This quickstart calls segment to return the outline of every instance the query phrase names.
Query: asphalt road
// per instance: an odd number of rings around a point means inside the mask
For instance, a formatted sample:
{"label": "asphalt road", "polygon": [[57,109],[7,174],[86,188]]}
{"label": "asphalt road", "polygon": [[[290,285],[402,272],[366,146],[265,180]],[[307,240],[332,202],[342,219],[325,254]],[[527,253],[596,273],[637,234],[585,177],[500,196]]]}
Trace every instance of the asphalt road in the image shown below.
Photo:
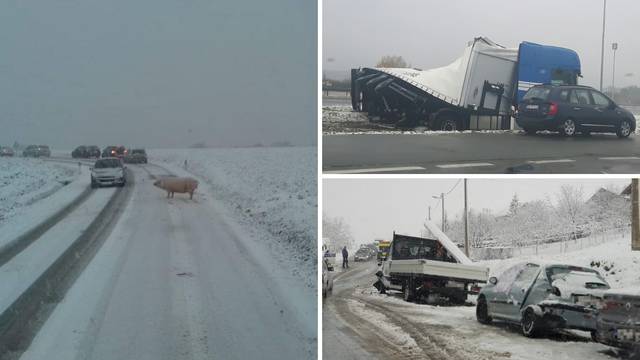
{"label": "asphalt road", "polygon": [[203,189],[191,200],[182,193],[168,200],[164,192],[151,185],[154,179],[168,174],[164,169],[150,165],[129,167],[136,177],[132,197],[116,227],[100,250],[47,320],[22,359],[246,359],[303,359],[315,357],[315,341],[304,336],[306,332],[281,285],[275,282],[270,272],[263,268],[232,226],[212,207],[210,194]]}
{"label": "asphalt road", "polygon": [[540,134],[533,136],[517,133],[497,133],[476,132],[468,133],[418,135],[402,134],[323,135],[323,172],[328,173],[530,173],[547,173],[566,174],[571,173],[594,174],[612,173],[619,174],[629,174],[640,173],[640,135],[634,135],[626,139],[618,139],[615,135],[597,134],[587,137],[566,138],[556,134]]}
{"label": "asphalt road", "polygon": [[375,262],[353,263],[348,271],[342,273],[338,267],[333,292],[323,303],[323,358],[344,360],[351,359],[404,359],[457,360],[476,359],[480,360],[509,359],[529,360],[540,359],[569,360],[575,359],[596,360],[631,359],[623,352],[591,341],[588,333],[580,332],[561,331],[533,339],[524,337],[517,326],[496,322],[491,325],[482,325],[475,320],[475,306],[428,305],[404,302],[399,292],[389,292],[385,295],[379,294],[373,287],[377,266]]}

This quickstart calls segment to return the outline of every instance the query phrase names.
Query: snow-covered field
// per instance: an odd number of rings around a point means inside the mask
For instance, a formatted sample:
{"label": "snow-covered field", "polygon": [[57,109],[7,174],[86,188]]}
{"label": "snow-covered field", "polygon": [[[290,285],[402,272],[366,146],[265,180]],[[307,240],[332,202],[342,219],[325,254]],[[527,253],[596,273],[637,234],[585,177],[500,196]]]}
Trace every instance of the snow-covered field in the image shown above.
{"label": "snow-covered field", "polygon": [[563,263],[594,268],[600,272],[610,284],[613,289],[622,288],[635,288],[640,289],[640,251],[631,251],[631,238],[629,234],[622,236],[614,237],[599,245],[578,250],[561,253],[532,256],[515,257],[510,259],[485,261],[479,263],[489,265],[492,276],[498,275],[509,267],[519,262],[537,260],[542,261]]}
{"label": "snow-covered field", "polygon": [[24,213],[29,206],[49,196],[76,178],[78,174],[77,168],[70,165],[56,163],[36,159],[14,158],[0,158],[0,230],[9,219]]}
{"label": "snow-covered field", "polygon": [[184,162],[187,161],[187,171],[206,183],[212,190],[216,201],[220,201],[248,231],[252,232],[254,238],[263,240],[271,249],[275,259],[292,272],[297,278],[302,279],[309,288],[316,288],[316,243],[317,213],[316,148],[308,147],[284,147],[280,148],[194,149],[159,149],[149,151],[150,161],[184,169]]}

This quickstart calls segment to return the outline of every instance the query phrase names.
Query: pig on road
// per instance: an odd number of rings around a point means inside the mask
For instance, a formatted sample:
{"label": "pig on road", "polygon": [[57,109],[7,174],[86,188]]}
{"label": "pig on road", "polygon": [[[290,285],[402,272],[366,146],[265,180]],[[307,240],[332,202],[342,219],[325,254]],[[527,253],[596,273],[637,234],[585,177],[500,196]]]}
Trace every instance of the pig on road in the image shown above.
{"label": "pig on road", "polygon": [[153,185],[159,188],[163,189],[167,191],[167,197],[174,197],[175,193],[190,193],[190,199],[193,199],[193,194],[198,186],[198,181],[192,178],[174,177],[170,178],[165,178],[155,181]]}

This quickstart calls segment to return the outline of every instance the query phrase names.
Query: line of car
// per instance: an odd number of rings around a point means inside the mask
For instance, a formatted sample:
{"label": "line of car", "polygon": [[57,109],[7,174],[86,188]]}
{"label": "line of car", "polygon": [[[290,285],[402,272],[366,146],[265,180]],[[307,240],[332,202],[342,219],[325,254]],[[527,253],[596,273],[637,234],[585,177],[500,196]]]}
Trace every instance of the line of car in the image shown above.
{"label": "line of car", "polygon": [[148,162],[146,150],[142,148],[127,149],[125,146],[106,146],[101,152],[98,146],[92,145],[80,145],[71,152],[71,156],[74,158],[104,158],[113,157],[122,159],[126,163],[146,163]]}
{"label": "line of car", "polygon": [[[30,145],[23,149],[22,154],[23,157],[35,157],[33,158],[42,157],[51,157],[51,151],[49,146],[45,145]],[[12,157],[16,155],[16,151],[12,147],[6,146],[0,146],[0,157]]]}

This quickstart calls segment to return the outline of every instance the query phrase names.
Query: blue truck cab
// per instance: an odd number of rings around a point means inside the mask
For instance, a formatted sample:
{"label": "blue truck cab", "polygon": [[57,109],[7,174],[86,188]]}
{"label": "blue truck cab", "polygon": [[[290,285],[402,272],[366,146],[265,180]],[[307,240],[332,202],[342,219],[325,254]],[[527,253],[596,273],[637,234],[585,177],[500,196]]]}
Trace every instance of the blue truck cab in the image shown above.
{"label": "blue truck cab", "polygon": [[581,74],[581,66],[578,54],[574,51],[569,49],[553,46],[544,45],[528,42],[522,42],[519,46],[518,53],[517,76],[517,90],[514,105],[519,103],[524,95],[532,86],[544,84],[547,85],[577,85],[577,79]]}

